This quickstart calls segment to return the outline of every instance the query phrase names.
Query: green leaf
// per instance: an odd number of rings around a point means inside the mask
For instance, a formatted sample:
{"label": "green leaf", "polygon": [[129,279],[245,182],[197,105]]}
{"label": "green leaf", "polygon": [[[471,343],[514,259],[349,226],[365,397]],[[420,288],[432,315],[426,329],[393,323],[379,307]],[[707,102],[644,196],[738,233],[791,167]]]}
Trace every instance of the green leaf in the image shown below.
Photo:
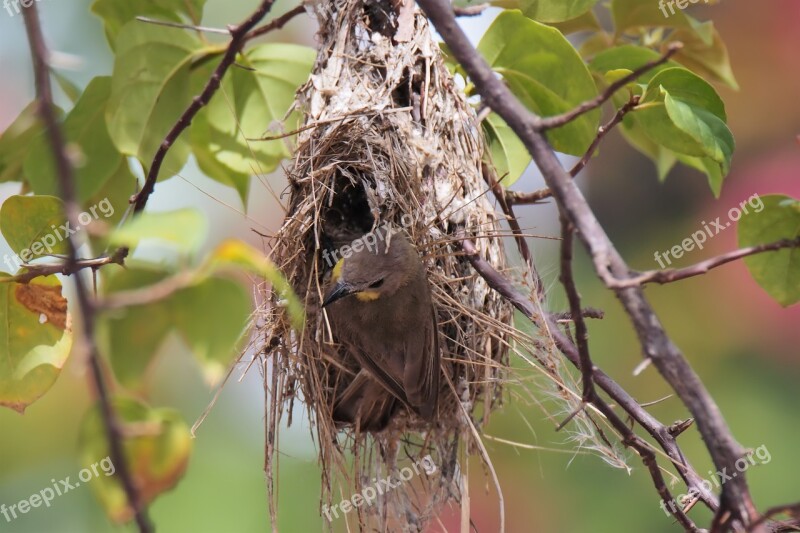
{"label": "green leaf", "polygon": [[61,284],[55,276],[38,278],[27,284],[19,284],[12,282],[8,274],[0,272],[0,335],[0,404],[23,413],[27,407],[47,392],[55,382],[70,352],[72,339],[67,312],[67,301],[61,296]]}
{"label": "green leaf", "polygon": [[[704,109],[695,107],[665,93],[665,104],[668,115],[674,125],[691,136],[702,148],[705,155],[713,161],[719,164],[719,170],[723,176],[728,174],[735,145],[733,137],[725,122]],[[718,186],[714,193],[718,196],[720,191]]]}
{"label": "green leaf", "polygon": [[138,246],[142,241],[151,240],[163,241],[174,246],[179,250],[185,252],[193,252],[199,249],[205,240],[208,228],[208,223],[204,215],[198,210],[191,208],[186,208],[167,212],[145,212],[138,215],[113,232],[109,239],[109,243],[121,246],[134,247]]}
{"label": "green leaf", "polygon": [[[123,157],[115,148],[109,135],[104,116],[111,90],[111,79],[107,77],[96,77],[91,81],[73,109],[68,114],[63,124],[63,134],[74,166],[78,199],[82,203],[102,188],[105,183],[116,171]],[[56,167],[51,147],[45,136],[39,136],[35,141],[25,161],[24,168],[25,175],[34,193],[41,195],[55,195],[59,193]]]}
{"label": "green leaf", "polygon": [[[121,423],[123,454],[125,462],[143,505],[149,504],[160,494],[173,488],[184,475],[193,446],[190,429],[178,412],[172,409],[154,409],[136,400],[117,396],[112,402],[112,409]],[[95,404],[86,414],[80,426],[79,441],[81,465],[93,475],[88,482],[110,519],[116,523],[124,523],[134,517],[118,475],[113,475],[119,467],[111,461],[105,425],[100,406]]]}
{"label": "green leaf", "polygon": [[170,333],[174,331],[185,341],[198,359],[206,379],[211,383],[216,383],[222,378],[239,346],[252,307],[248,293],[239,283],[226,279],[189,274],[189,280],[180,286],[182,274],[169,279],[167,272],[153,268],[129,267],[110,276],[106,288],[109,295],[124,291],[145,290],[157,283],[175,283],[177,288],[163,298],[143,305],[134,305],[104,313],[101,322],[101,338],[115,374],[122,383],[128,386],[139,385],[145,371]]}
{"label": "green leaf", "polygon": [[597,0],[521,0],[521,8],[524,15],[532,19],[540,22],[549,23],[561,22],[573,19],[587,12],[596,4]]}
{"label": "green leaf", "polygon": [[[800,239],[800,201],[784,195],[769,195],[760,197],[763,207],[757,212],[753,209],[742,217],[738,225],[738,239],[740,247],[748,247],[775,242],[785,239]],[[768,294],[785,308],[800,301],[800,248],[795,247],[772,252],[763,253],[744,258],[745,263],[756,281]]]}
{"label": "green leaf", "polygon": [[138,178],[132,174],[127,158],[123,158],[115,171],[98,192],[84,203],[85,208],[97,207],[94,213],[98,213],[97,220],[101,219],[111,227],[115,227],[121,220],[129,206],[129,200],[137,191]]}
{"label": "green leaf", "polygon": [[[101,314],[98,326],[98,337],[104,352],[108,355],[115,376],[125,387],[132,387],[140,384],[146,370],[155,357],[172,327],[173,316],[171,307],[168,302],[158,301],[147,305],[129,306],[117,311],[109,311]],[[125,291],[143,290],[168,278],[168,273],[155,267],[130,265],[124,270],[117,270],[108,276],[105,291],[108,295]]]}
{"label": "green leaf", "polygon": [[47,254],[61,254],[66,253],[67,249],[65,238],[66,231],[60,227],[65,223],[63,202],[58,198],[50,196],[26,196],[16,195],[8,198],[0,208],[0,230],[11,248],[26,263]]}
{"label": "green leaf", "polygon": [[[26,182],[22,169],[24,163],[34,141],[44,130],[37,114],[37,106],[34,102],[25,108],[9,127],[5,130],[0,138],[0,183],[7,182]],[[57,109],[59,119],[62,114],[61,110]]]}
{"label": "green leaf", "polygon": [[[229,168],[239,175],[265,174],[274,171],[281,160],[291,155],[284,139],[265,141],[256,140],[267,135],[273,124],[283,121],[294,101],[297,88],[307,80],[316,55],[313,49],[298,45],[270,43],[254,47],[245,54],[243,65],[253,70],[233,69],[223,82],[221,89],[212,99],[204,113],[205,117],[193,142],[193,147],[198,157],[208,163],[209,155],[225,168]],[[214,173],[209,176],[226,184],[220,170],[207,164],[205,169]],[[283,125],[284,130],[291,131],[297,128],[297,118],[294,114]]]}
{"label": "green leaf", "polygon": [[[497,17],[481,40],[478,48],[494,70],[501,74],[512,92],[531,110],[542,116],[551,116],[566,112],[597,95],[596,86],[583,61],[569,42],[557,29],[532,21],[516,11],[505,11]],[[548,139],[556,150],[573,155],[583,155],[596,135],[600,116],[599,110],[594,110],[581,116],[564,126],[548,132]]]}
{"label": "green leaf", "polygon": [[286,308],[293,327],[299,331],[303,330],[305,319],[305,312],[301,302],[278,267],[256,249],[240,241],[230,240],[222,243],[210,256],[207,268],[213,271],[226,267],[234,266],[248,270],[262,276],[272,284],[273,290],[282,298],[282,305]]}
{"label": "green leaf", "polygon": [[652,160],[656,167],[659,180],[663,182],[677,161],[674,152],[649,139],[643,130],[641,125],[636,122],[635,118],[632,114],[628,114],[623,120],[623,124],[620,131],[629,144],[637,150]]}
{"label": "green leaf", "polygon": [[215,384],[223,379],[235,356],[239,353],[240,344],[247,327],[252,308],[250,295],[240,283],[222,278],[210,278],[189,289],[178,292],[171,300],[170,304],[174,314],[174,324],[184,340],[200,363],[205,377],[208,383]]}
{"label": "green leaf", "polygon": [[[111,96],[106,116],[111,137],[117,147],[122,153],[137,157],[147,171],[152,161],[153,157],[168,133],[188,106],[192,96],[189,90],[191,79],[191,66],[195,60],[219,50],[210,48],[202,48],[198,39],[186,32],[132,21],[121,30],[117,42],[117,53],[112,80]],[[166,155],[158,179],[165,179],[178,173],[186,162],[189,154],[188,142],[180,136]]]}
{"label": "green leaf", "polygon": [[712,86],[695,74],[683,68],[669,68],[661,71],[651,79],[639,106],[632,114],[644,133],[654,142],[680,155],[700,158],[690,165],[706,173],[713,192],[719,196],[722,178],[728,173],[735,145],[733,137],[725,122],[726,118],[724,104]]}
{"label": "green leaf", "polygon": [[677,30],[670,34],[669,42],[682,42],[684,47],[674,55],[675,60],[682,64],[697,74],[707,79],[719,81],[736,90],[740,89],[731,67],[727,48],[718,32],[712,25],[712,41],[710,45],[693,32],[685,29]]}
{"label": "green leaf", "polygon": [[684,68],[679,67],[661,70],[658,74],[651,78],[641,103],[656,102],[663,100],[665,90],[672,96],[695,107],[708,111],[723,121],[727,120],[724,103],[713,87],[699,76]]}
{"label": "green leaf", "polygon": [[[91,7],[91,11],[103,20],[107,39],[113,50],[118,35],[125,24],[132,21],[138,16],[146,16],[157,19],[176,22],[180,22],[183,16],[196,25],[201,22],[203,9],[206,0],[95,0]],[[140,21],[141,26],[147,24]]]}
{"label": "green leaf", "polygon": [[[242,152],[242,146],[237,143],[235,139],[223,135],[211,127],[206,113],[202,111],[194,118],[190,132],[190,140],[193,154],[200,170],[207,176],[236,190],[243,205],[246,209],[250,188],[251,174],[237,171],[224,164],[220,159],[226,159],[222,145],[232,147],[232,152]],[[254,164],[262,165],[266,163],[262,161]]]}
{"label": "green leaf", "polygon": [[525,146],[516,135],[498,115],[491,113],[482,123],[491,156],[491,160],[504,187],[510,186],[518,180],[530,163],[531,157]]}

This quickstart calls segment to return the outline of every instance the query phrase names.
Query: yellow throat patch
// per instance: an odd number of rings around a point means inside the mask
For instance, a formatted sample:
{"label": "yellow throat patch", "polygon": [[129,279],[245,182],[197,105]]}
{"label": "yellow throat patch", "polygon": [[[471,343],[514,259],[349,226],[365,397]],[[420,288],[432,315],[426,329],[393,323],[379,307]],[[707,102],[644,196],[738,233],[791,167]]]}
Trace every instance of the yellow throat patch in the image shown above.
{"label": "yellow throat patch", "polygon": [[367,290],[356,293],[357,299],[364,302],[377,300],[380,296],[380,292],[373,290]]}

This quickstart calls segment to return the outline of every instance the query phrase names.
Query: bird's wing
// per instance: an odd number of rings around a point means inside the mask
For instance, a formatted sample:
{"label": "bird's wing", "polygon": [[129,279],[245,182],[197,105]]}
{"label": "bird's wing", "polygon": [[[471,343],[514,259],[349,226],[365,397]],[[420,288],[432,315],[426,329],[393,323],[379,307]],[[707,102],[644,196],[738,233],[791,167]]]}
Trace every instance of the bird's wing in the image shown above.
{"label": "bird's wing", "polygon": [[399,380],[393,376],[377,361],[370,357],[357,347],[351,345],[351,352],[362,367],[364,369],[390,393],[407,406],[410,406],[409,401],[403,386]]}
{"label": "bird's wing", "polygon": [[430,419],[435,415],[438,405],[440,370],[440,355],[438,325],[435,308],[431,306],[431,319],[422,336],[412,338],[406,345],[404,383],[409,400],[423,418]]}
{"label": "bird's wing", "polygon": [[355,425],[364,431],[379,431],[384,429],[394,409],[396,398],[386,390],[384,386],[372,377],[366,370],[362,369],[356,376],[343,393],[335,399],[333,410],[333,417],[335,421]]}

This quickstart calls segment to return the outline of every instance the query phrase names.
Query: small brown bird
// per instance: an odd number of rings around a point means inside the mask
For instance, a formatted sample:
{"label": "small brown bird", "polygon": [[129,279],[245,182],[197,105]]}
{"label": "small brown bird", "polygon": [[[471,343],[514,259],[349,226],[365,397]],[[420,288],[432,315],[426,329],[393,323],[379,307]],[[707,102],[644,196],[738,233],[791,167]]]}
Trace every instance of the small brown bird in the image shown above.
{"label": "small brown bird", "polygon": [[324,301],[335,340],[345,346],[346,352],[360,365],[360,371],[344,391],[335,398],[332,418],[337,422],[355,425],[363,431],[379,431],[385,428],[394,411],[400,404],[428,421],[435,418],[438,406],[440,363],[437,325],[425,268],[417,252],[402,234],[379,228],[353,242],[342,259],[337,261]]}

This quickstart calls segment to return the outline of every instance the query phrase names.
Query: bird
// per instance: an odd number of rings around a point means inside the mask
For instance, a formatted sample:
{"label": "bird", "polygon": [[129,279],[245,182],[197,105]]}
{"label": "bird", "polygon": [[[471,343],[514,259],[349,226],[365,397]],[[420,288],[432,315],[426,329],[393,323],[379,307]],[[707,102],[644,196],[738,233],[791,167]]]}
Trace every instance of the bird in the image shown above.
{"label": "bird", "polygon": [[340,425],[352,425],[362,431],[379,432],[386,428],[396,410],[403,407],[429,422],[435,421],[438,408],[440,373],[440,358],[437,322],[425,266],[416,250],[403,234],[382,225],[338,250],[342,256],[337,258],[322,304],[328,317],[334,339],[344,347],[346,356],[352,357],[359,369],[352,381],[333,401],[333,420]]}

